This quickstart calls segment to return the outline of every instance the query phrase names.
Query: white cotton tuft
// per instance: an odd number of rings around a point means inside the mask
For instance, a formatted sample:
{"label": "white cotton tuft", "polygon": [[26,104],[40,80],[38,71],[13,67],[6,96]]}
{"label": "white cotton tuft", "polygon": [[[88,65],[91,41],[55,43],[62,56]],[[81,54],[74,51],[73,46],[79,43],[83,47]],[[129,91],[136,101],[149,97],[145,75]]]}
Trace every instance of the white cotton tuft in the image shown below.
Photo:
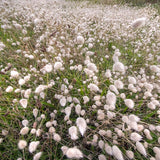
{"label": "white cotton tuft", "polygon": [[105,155],[102,154],[98,156],[98,160],[106,160],[106,159]]}
{"label": "white cotton tuft", "polygon": [[143,18],[139,18],[133,21],[131,25],[134,29],[136,29],[145,25],[146,19],[145,17],[141,17]]}
{"label": "white cotton tuft", "polygon": [[98,92],[99,90],[98,86],[92,83],[91,82],[88,86],[88,88],[89,88],[91,92]]}
{"label": "white cotton tuft", "polygon": [[26,108],[28,103],[27,99],[22,99],[18,102],[20,102],[20,105],[24,108]]}
{"label": "white cotton tuft", "polygon": [[112,147],[113,156],[118,160],[124,160],[121,150],[115,145]]}
{"label": "white cotton tuft", "polygon": [[107,154],[112,156],[113,154],[112,147],[110,146],[106,143],[105,146],[105,150]]}
{"label": "white cotton tuft", "polygon": [[148,129],[144,129],[144,134],[146,135],[147,139],[152,140],[153,139],[151,135],[149,130]]}
{"label": "white cotton tuft", "polygon": [[40,142],[38,141],[32,141],[29,145],[29,152],[32,153],[35,151],[36,151],[37,148]]}
{"label": "white cotton tuft", "polygon": [[22,135],[24,135],[28,134],[29,130],[29,128],[27,127],[23,127],[20,131],[21,136]]}
{"label": "white cotton tuft", "polygon": [[137,142],[142,140],[142,136],[135,132],[133,132],[132,134],[131,132],[130,138],[131,140]]}
{"label": "white cotton tuft", "polygon": [[160,148],[157,147],[153,147],[153,150],[155,154],[156,154],[160,153]]}
{"label": "white cotton tuft", "polygon": [[77,127],[75,126],[73,126],[69,128],[69,135],[70,135],[72,140],[77,140],[78,138],[77,133],[78,135]]}
{"label": "white cotton tuft", "polygon": [[64,155],[66,155],[66,153],[68,149],[68,147],[66,146],[62,146],[61,149]]}
{"label": "white cotton tuft", "polygon": [[66,156],[71,159],[79,159],[83,158],[83,154],[79,149],[75,148],[69,148],[66,152]]}
{"label": "white cotton tuft", "polygon": [[40,85],[36,88],[35,93],[38,94],[39,94],[47,88],[48,87],[44,85]]}
{"label": "white cotton tuft", "polygon": [[146,157],[147,155],[146,151],[142,143],[141,143],[137,141],[136,143],[136,147],[139,152]]}
{"label": "white cotton tuft", "polygon": [[29,97],[31,93],[31,89],[27,89],[24,93],[24,97],[26,98],[30,98]]}
{"label": "white cotton tuft", "polygon": [[124,85],[122,81],[118,80],[116,80],[115,79],[114,84],[117,89],[123,89]]}
{"label": "white cotton tuft", "polygon": [[39,160],[42,154],[42,152],[39,152],[35,154],[33,158],[33,160]]}
{"label": "white cotton tuft", "polygon": [[8,93],[12,92],[13,91],[13,87],[12,86],[8,86],[5,91]]}
{"label": "white cotton tuft", "polygon": [[83,136],[86,131],[87,127],[87,126],[86,122],[84,118],[79,117],[78,119],[77,117],[76,124],[77,126],[82,136]]}
{"label": "white cotton tuft", "polygon": [[129,76],[128,78],[128,82],[131,84],[136,84],[136,79],[133,77]]}
{"label": "white cotton tuft", "polygon": [[29,121],[25,119],[26,120],[22,120],[22,124],[24,127],[28,126],[29,122]]}
{"label": "white cotton tuft", "polygon": [[64,107],[65,106],[67,101],[65,97],[63,96],[60,100],[60,105]]}
{"label": "white cotton tuft", "polygon": [[38,113],[38,109],[36,108],[34,109],[33,110],[33,114],[35,118],[37,117]]}
{"label": "white cotton tuft", "polygon": [[84,39],[82,36],[77,36],[77,42],[79,45],[83,45],[85,40]]}
{"label": "white cotton tuft", "polygon": [[31,75],[30,74],[24,77],[25,82],[28,82],[30,79]]}
{"label": "white cotton tuft", "polygon": [[153,147],[153,150],[155,154],[155,158],[156,160],[160,160],[160,148],[156,147]]}
{"label": "white cotton tuft", "polygon": [[127,149],[126,154],[129,159],[133,159],[134,157],[134,153],[132,151],[128,150]]}
{"label": "white cotton tuft", "polygon": [[78,103],[75,107],[75,111],[77,115],[80,115],[81,113],[81,107]]}
{"label": "white cotton tuft", "polygon": [[19,140],[18,144],[18,148],[21,150],[22,150],[27,146],[27,142],[24,140]]}
{"label": "white cotton tuft", "polygon": [[108,111],[107,110],[107,115],[108,119],[111,119],[117,116],[116,115],[114,112]]}
{"label": "white cotton tuft", "polygon": [[21,86],[25,84],[25,80],[23,79],[19,79],[18,84],[19,82],[20,87]]}
{"label": "white cotton tuft", "polygon": [[19,73],[16,71],[11,71],[10,73],[12,78],[18,78],[19,77]]}
{"label": "white cotton tuft", "polygon": [[117,63],[114,63],[113,67],[113,71],[122,72],[120,73],[125,73],[125,65],[124,67],[123,63],[119,62],[115,62]]}
{"label": "white cotton tuft", "polygon": [[112,92],[108,92],[106,96],[106,101],[108,105],[115,105],[116,103],[116,95]]}
{"label": "white cotton tuft", "polygon": [[92,71],[94,72],[98,72],[97,67],[95,64],[90,62],[90,63],[87,64],[87,68]]}
{"label": "white cotton tuft", "polygon": [[41,20],[37,18],[35,19],[34,20],[34,24],[36,25],[40,24]]}
{"label": "white cotton tuft", "polygon": [[103,140],[101,140],[98,142],[98,146],[102,149],[103,149],[105,144]]}
{"label": "white cotton tuft", "polygon": [[45,71],[49,73],[50,72],[54,69],[53,68],[51,64],[47,64],[47,66],[46,64],[44,68],[45,70]]}
{"label": "white cotton tuft", "polygon": [[129,99],[125,99],[124,101],[126,106],[131,109],[134,108],[134,104],[133,100]]}
{"label": "white cotton tuft", "polygon": [[132,114],[130,115],[129,116],[129,120],[132,122],[136,122],[140,121],[140,118],[137,116],[133,114]]}
{"label": "white cotton tuft", "polygon": [[115,93],[115,94],[119,94],[118,90],[117,89],[114,85],[110,85],[109,88],[109,89]]}
{"label": "white cotton tuft", "polygon": [[83,99],[85,105],[87,102],[89,102],[89,97],[88,96],[84,96]]}
{"label": "white cotton tuft", "polygon": [[105,77],[110,78],[112,75],[111,76],[111,72],[108,68],[105,73]]}
{"label": "white cotton tuft", "polygon": [[53,138],[56,142],[60,142],[61,140],[61,138],[59,134],[55,133],[54,132]]}
{"label": "white cotton tuft", "polygon": [[71,113],[71,107],[66,107],[65,110],[65,114],[69,117]]}
{"label": "white cotton tuft", "polygon": [[55,62],[54,67],[55,70],[58,70],[62,68],[62,63],[60,62]]}
{"label": "white cotton tuft", "polygon": [[150,68],[150,70],[156,73],[160,73],[160,68],[159,67],[155,65],[151,65]]}

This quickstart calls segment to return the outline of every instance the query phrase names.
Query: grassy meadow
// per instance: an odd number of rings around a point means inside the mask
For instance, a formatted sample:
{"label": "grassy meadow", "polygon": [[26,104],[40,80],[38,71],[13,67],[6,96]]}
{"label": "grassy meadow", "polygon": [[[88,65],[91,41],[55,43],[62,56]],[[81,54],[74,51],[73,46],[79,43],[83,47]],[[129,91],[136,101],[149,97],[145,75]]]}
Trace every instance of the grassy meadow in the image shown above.
{"label": "grassy meadow", "polygon": [[89,1],[41,0],[37,2],[36,0],[25,1],[15,0],[2,0],[0,3],[0,160],[67,160],[72,159],[95,160],[160,160],[160,17],[158,4],[146,4],[142,6],[130,5],[125,3],[109,5],[108,4],[90,3]]}

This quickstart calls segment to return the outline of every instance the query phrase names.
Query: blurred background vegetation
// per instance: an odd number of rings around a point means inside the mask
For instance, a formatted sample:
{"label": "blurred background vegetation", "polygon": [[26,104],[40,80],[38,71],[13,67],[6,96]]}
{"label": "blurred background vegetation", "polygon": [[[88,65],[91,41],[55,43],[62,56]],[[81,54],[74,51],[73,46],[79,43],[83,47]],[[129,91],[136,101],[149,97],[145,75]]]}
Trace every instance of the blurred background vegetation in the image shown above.
{"label": "blurred background vegetation", "polygon": [[[133,5],[143,5],[148,3],[153,4],[160,4],[160,0],[87,0],[90,1],[94,3],[107,4],[123,4],[127,3]],[[82,0],[74,0],[77,1],[84,1]]]}
{"label": "blurred background vegetation", "polygon": [[[159,14],[160,14],[160,0],[87,0],[90,1],[92,3],[102,4],[106,4],[111,5],[119,4],[123,5],[126,4],[130,6],[140,6],[138,7],[144,6],[149,4],[156,8],[157,9]],[[76,1],[86,1],[84,0],[73,0]]]}

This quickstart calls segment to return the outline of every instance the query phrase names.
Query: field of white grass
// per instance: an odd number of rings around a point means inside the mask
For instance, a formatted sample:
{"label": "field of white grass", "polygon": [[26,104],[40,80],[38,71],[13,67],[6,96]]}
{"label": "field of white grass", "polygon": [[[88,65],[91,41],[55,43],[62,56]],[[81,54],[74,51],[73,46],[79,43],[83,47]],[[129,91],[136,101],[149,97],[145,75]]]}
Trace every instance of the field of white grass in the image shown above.
{"label": "field of white grass", "polygon": [[2,0],[0,3],[0,160],[65,160],[72,159],[95,160],[160,160],[160,16],[155,8],[150,5],[143,7],[130,7],[126,5],[108,5],[92,4],[86,1],[81,2],[60,0]]}

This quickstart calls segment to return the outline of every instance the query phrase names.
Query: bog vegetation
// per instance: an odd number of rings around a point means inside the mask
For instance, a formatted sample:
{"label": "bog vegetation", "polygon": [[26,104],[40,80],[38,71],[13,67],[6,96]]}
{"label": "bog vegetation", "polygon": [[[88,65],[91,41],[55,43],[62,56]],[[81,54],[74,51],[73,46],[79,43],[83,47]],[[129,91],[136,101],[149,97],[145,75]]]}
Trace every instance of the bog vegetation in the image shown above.
{"label": "bog vegetation", "polygon": [[78,1],[50,0],[31,1],[25,0],[0,1],[0,130],[0,160],[40,160],[65,160],[69,159],[100,160],[125,160],[129,159],[144,160],[160,160],[160,67],[160,17],[157,10],[150,5],[147,5],[141,8],[124,5],[101,5],[87,1],[77,2]]}

